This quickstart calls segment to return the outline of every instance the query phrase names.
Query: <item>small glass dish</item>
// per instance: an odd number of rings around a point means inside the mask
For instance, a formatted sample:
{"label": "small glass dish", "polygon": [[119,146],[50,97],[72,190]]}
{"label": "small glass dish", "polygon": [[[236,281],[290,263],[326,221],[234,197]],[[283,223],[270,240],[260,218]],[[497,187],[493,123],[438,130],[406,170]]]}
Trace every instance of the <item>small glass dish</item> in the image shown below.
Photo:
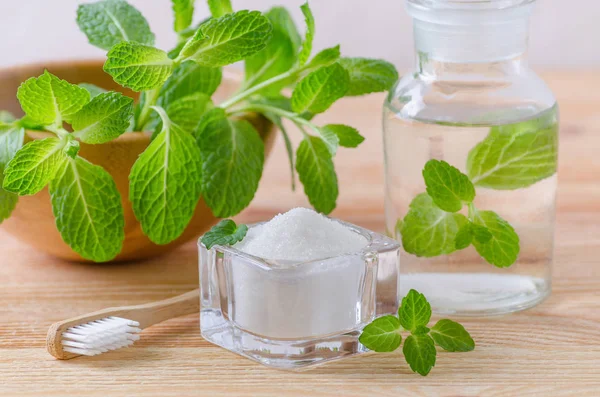
{"label": "small glass dish", "polygon": [[209,250],[199,241],[200,306],[200,327],[202,336],[208,341],[265,365],[281,369],[296,369],[364,352],[366,348],[357,341],[362,328],[376,316],[396,312],[399,300],[398,276],[399,268],[399,245],[395,240],[354,225],[336,220],[365,238],[368,244],[357,252],[301,263],[288,263],[263,259],[250,255],[228,246],[214,246]]}

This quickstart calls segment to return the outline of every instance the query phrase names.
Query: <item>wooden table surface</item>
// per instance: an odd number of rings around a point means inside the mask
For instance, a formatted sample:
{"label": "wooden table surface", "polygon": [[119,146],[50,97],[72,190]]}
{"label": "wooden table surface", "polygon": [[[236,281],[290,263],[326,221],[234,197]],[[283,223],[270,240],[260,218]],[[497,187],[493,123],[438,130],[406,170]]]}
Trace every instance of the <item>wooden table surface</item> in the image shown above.
{"label": "wooden table surface", "polygon": [[[442,396],[600,396],[600,172],[600,71],[544,72],[544,77],[558,97],[561,110],[561,135],[556,250],[552,296],[538,307],[514,315],[462,321],[477,342],[477,350],[467,354],[439,353],[436,367],[427,378],[412,374],[399,353],[362,355],[297,373],[273,370],[207,343],[199,335],[198,314],[172,320],[146,330],[134,347],[95,357],[61,361],[56,360],[45,351],[45,334],[51,323],[90,311],[112,306],[135,304],[161,299],[196,288],[198,281],[196,247],[190,243],[169,255],[145,262],[108,265],[77,264],[59,261],[34,251],[0,230],[0,396],[34,395],[45,396],[135,396],[344,396],[400,396],[404,395]],[[375,95],[367,98],[342,100],[320,121],[348,123],[358,128],[368,139],[359,150],[340,150],[336,159],[341,195],[334,216],[376,230],[383,230],[383,187],[380,112],[383,95]],[[237,218],[245,222],[263,220],[293,207],[307,204],[301,191],[291,192],[283,142],[279,140],[272,156],[268,161],[258,194],[251,206]]]}

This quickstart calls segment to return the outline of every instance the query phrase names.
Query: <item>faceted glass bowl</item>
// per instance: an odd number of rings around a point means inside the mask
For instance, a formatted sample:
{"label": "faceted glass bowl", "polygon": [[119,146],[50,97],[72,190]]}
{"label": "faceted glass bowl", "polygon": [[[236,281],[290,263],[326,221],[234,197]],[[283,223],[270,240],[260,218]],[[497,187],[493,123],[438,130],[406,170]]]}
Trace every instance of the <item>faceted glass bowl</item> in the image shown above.
{"label": "faceted glass bowl", "polygon": [[357,340],[362,328],[376,316],[396,312],[398,303],[399,243],[384,236],[348,223],[338,221],[367,239],[367,245],[353,253],[300,263],[267,260],[250,255],[228,246],[214,246],[209,250],[199,241],[199,263],[201,304],[200,325],[202,336],[208,341],[266,365],[283,369],[295,369],[367,351]]}

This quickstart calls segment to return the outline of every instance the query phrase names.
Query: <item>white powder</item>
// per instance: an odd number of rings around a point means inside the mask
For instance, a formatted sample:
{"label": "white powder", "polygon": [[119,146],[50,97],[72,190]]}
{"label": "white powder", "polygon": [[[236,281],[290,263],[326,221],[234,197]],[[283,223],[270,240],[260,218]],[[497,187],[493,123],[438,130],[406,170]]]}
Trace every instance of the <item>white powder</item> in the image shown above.
{"label": "white powder", "polygon": [[295,208],[285,213],[278,215],[265,224],[250,228],[245,238],[234,247],[244,252],[264,259],[294,261],[301,262],[321,259],[343,254],[358,252],[367,245],[367,241],[364,237],[338,222],[332,220],[312,210],[304,208]]}

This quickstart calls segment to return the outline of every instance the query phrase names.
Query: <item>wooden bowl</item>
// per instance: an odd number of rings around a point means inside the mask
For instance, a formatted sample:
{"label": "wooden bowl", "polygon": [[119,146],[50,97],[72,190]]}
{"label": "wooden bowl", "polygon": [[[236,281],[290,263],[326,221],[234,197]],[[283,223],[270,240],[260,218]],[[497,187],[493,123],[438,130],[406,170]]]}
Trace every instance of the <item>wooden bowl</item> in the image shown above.
{"label": "wooden bowl", "polygon": [[[128,178],[130,169],[138,157],[150,143],[149,133],[126,133],[114,141],[99,145],[81,144],[80,155],[93,163],[101,166],[112,175],[121,195],[125,221],[125,238],[122,251],[113,261],[142,259],[165,253],[205,232],[219,220],[213,216],[203,199],[200,199],[194,215],[187,228],[179,238],[166,245],[156,245],[145,236],[128,200],[129,188]],[[84,260],[63,241],[56,227],[47,188],[33,196],[21,196],[17,205],[10,218],[4,221],[1,226],[4,230],[35,248],[57,257],[69,260]],[[40,75],[46,69],[61,78],[73,83],[88,82],[107,89],[119,91],[136,98],[137,94],[118,85],[102,69],[103,61],[75,61],[50,63],[0,70],[0,110],[8,110],[17,115],[23,115],[16,97],[17,88],[27,78]],[[250,115],[246,118],[256,127],[265,142],[265,154],[268,155],[273,145],[275,136],[272,124],[265,119],[256,115]],[[240,82],[240,74],[227,70],[223,74],[223,82],[214,96],[216,103],[233,93]]]}

